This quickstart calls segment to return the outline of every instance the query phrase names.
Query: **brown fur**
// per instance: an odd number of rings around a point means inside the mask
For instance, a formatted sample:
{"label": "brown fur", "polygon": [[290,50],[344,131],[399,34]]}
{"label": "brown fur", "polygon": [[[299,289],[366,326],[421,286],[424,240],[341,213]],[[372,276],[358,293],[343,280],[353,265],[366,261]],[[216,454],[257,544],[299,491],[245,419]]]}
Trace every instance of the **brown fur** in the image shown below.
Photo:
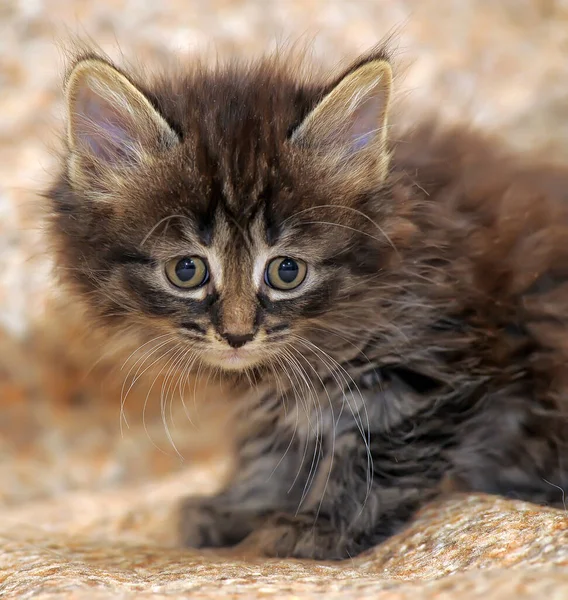
{"label": "brown fur", "polygon": [[[70,130],[62,171],[48,195],[51,206],[50,232],[63,279],[105,327],[132,332],[136,343],[157,344],[170,370],[181,375],[201,364],[221,368],[224,377],[243,383],[238,473],[222,494],[211,500],[191,500],[184,509],[182,532],[189,545],[228,545],[249,536],[269,554],[339,558],[367,548],[401,526],[426,499],[437,493],[445,475],[472,489],[560,504],[567,477],[563,464],[568,434],[566,411],[568,340],[568,170],[512,155],[501,142],[464,127],[447,128],[431,122],[386,136],[391,77],[387,52],[378,49],[329,83],[298,77],[293,69],[274,59],[207,70],[198,65],[150,81],[123,74],[98,57],[83,57],[72,69],[67,88]],[[212,279],[192,293],[168,288],[159,266],[176,256],[199,255],[208,260]],[[273,255],[291,256],[308,263],[307,281],[291,293],[269,290],[260,269]],[[92,122],[91,100],[114,125]],[[244,349],[229,350],[230,337],[248,337]],[[95,98],[83,79],[99,75]],[[240,374],[255,380],[250,390]]]}

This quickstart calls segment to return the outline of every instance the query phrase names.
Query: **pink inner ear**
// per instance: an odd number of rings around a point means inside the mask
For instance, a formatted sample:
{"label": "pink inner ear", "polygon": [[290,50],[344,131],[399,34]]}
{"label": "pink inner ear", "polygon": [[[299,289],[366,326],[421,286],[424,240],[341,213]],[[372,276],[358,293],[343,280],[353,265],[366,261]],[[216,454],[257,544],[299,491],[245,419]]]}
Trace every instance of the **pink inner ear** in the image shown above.
{"label": "pink inner ear", "polygon": [[135,159],[135,147],[137,140],[132,134],[133,128],[128,115],[96,92],[85,82],[83,86],[77,90],[74,106],[75,115],[73,133],[75,142],[97,158],[110,163],[127,162]]}
{"label": "pink inner ear", "polygon": [[360,150],[371,144],[380,131],[384,112],[384,105],[380,95],[371,95],[360,104],[350,116],[351,120],[350,126],[348,130],[352,147],[354,151]]}

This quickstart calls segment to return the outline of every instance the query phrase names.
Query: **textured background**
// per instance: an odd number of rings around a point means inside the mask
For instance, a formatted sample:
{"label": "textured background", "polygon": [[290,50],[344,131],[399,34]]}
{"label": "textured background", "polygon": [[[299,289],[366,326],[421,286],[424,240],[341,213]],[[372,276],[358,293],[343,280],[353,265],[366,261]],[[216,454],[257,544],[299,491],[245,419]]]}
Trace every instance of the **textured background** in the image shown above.
{"label": "textured background", "polygon": [[[74,597],[82,591],[88,599],[114,592],[128,596],[235,593],[284,597],[288,594],[350,594],[358,598],[384,588],[388,598],[425,597],[484,596],[508,588],[507,594],[568,597],[568,580],[559,567],[566,564],[567,521],[563,514],[479,498],[455,498],[425,514],[412,531],[390,542],[372,559],[333,570],[291,563],[235,564],[232,559],[206,558],[159,548],[174,544],[169,516],[175,499],[185,491],[210,489],[222,464],[199,422],[192,426],[175,405],[168,426],[176,447],[169,441],[155,393],[150,393],[145,411],[148,383],[141,380],[129,396],[126,406],[130,428],[121,427],[119,406],[122,382],[129,368],[104,358],[104,349],[90,337],[89,326],[50,291],[50,268],[39,225],[41,192],[53,171],[62,111],[60,84],[64,62],[61,48],[73,35],[89,36],[115,59],[123,55],[142,61],[166,60],[170,51],[189,57],[194,53],[255,55],[286,40],[313,40],[313,56],[327,69],[360,53],[396,28],[397,89],[399,100],[408,105],[407,115],[433,109],[450,119],[469,119],[488,129],[502,131],[518,149],[537,151],[562,162],[568,155],[568,1],[564,0],[161,0],[99,1],[41,0],[0,0],[0,536],[5,540],[0,551],[0,593],[20,598],[44,586],[43,597]],[[200,415],[206,423],[211,397],[223,392],[197,389]],[[197,453],[209,460],[209,466],[197,468]],[[498,569],[517,566],[513,577]],[[395,583],[400,578],[419,579],[414,583]],[[419,582],[444,575],[437,583]]]}

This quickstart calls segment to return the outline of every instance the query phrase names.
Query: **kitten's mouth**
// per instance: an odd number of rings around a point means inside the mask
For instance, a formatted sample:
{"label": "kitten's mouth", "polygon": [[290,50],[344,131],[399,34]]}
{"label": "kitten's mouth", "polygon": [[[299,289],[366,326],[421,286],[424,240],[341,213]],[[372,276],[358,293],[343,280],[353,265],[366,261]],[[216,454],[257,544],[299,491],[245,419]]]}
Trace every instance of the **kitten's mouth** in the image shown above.
{"label": "kitten's mouth", "polygon": [[260,363],[260,358],[256,352],[253,352],[244,348],[240,348],[238,349],[231,349],[208,352],[204,357],[207,362],[214,366],[223,368],[227,370],[242,370]]}

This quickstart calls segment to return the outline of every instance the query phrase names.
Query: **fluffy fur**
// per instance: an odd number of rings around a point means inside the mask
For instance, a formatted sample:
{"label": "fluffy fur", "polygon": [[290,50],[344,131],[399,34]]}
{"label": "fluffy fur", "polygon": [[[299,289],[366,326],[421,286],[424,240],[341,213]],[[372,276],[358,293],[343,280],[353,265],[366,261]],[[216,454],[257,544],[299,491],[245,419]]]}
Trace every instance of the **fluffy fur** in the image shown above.
{"label": "fluffy fur", "polygon": [[[355,555],[391,535],[450,479],[470,489],[560,506],[566,484],[568,313],[568,171],[511,155],[501,143],[463,127],[448,129],[431,122],[388,134],[391,70],[388,54],[377,49],[328,82],[300,76],[284,60],[270,59],[209,69],[197,65],[155,78],[136,78],[95,55],[80,56],[67,78],[68,134],[61,172],[47,196],[50,206],[49,230],[62,280],[104,328],[134,333],[136,344],[148,343],[180,376],[197,367],[218,370],[235,384],[239,465],[225,490],[213,498],[191,498],[183,505],[180,524],[183,543],[192,546],[254,545],[269,555],[337,559]],[[197,255],[207,262],[211,279],[195,290],[171,287],[164,275],[168,260]],[[289,256],[307,263],[306,281],[292,291],[271,290],[264,277],[266,263],[276,256]]]}

